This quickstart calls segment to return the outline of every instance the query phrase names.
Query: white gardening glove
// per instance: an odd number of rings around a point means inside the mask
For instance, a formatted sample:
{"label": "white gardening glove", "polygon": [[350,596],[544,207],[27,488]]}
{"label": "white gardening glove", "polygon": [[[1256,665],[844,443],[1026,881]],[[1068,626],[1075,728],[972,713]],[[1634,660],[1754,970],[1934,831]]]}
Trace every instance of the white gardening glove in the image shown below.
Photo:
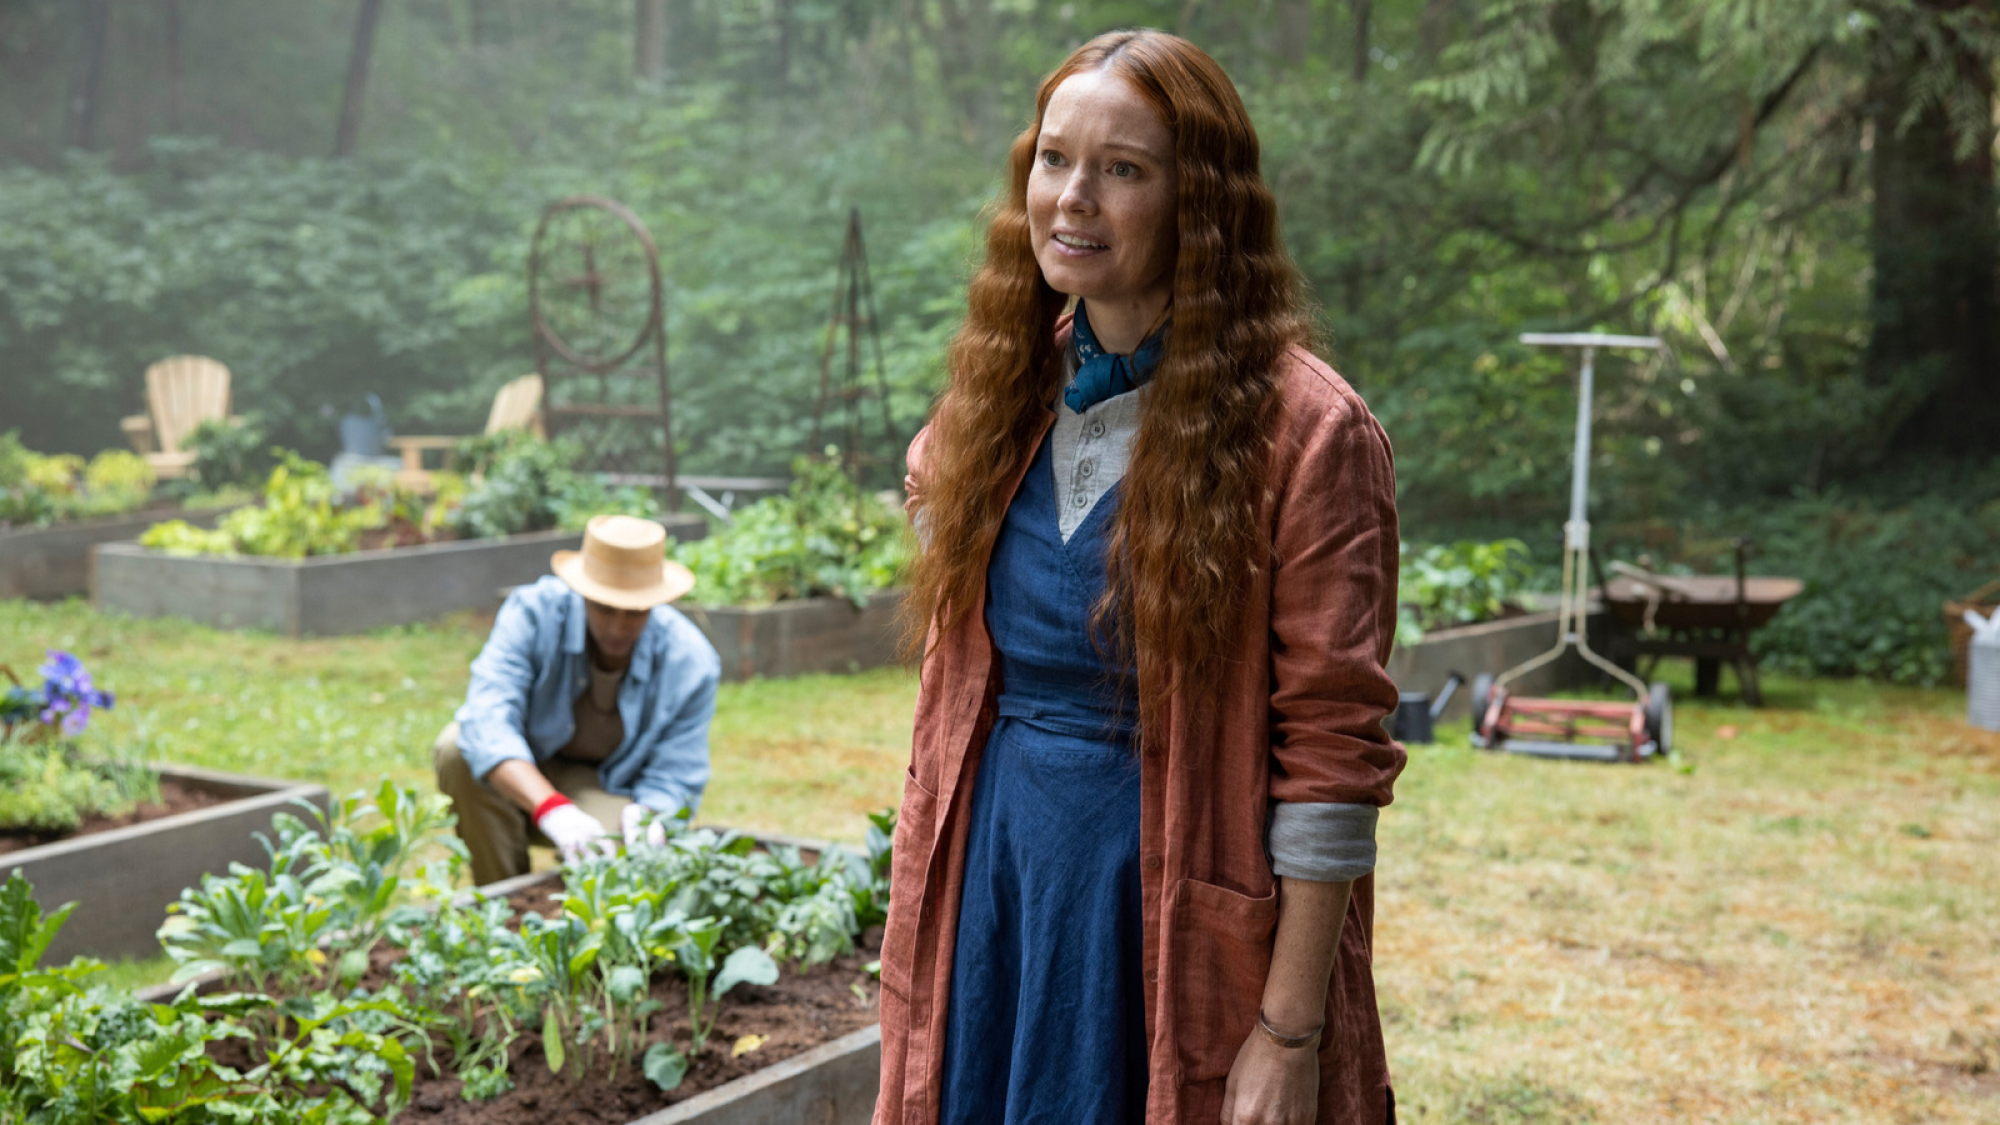
{"label": "white gardening glove", "polygon": [[637,849],[643,846],[664,847],[667,835],[666,824],[669,815],[657,812],[639,803],[632,803],[625,806],[622,813],[622,833],[628,850]]}
{"label": "white gardening glove", "polygon": [[572,803],[564,802],[544,812],[536,821],[537,827],[556,847],[563,862],[568,863],[598,855],[609,856],[616,854],[616,844],[600,821]]}

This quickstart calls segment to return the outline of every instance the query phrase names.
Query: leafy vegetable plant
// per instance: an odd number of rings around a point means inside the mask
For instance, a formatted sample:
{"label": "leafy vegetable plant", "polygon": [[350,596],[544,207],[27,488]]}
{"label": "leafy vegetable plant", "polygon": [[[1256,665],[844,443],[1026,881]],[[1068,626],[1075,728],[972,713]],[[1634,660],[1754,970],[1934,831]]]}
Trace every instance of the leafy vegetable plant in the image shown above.
{"label": "leafy vegetable plant", "polygon": [[1397,643],[1415,643],[1425,631],[1495,619],[1526,589],[1531,574],[1525,544],[1512,538],[1489,542],[1461,541],[1448,545],[1419,546],[1406,542],[1401,545],[1400,602]]}
{"label": "leafy vegetable plant", "polygon": [[474,896],[465,901],[448,900],[433,917],[418,924],[391,929],[391,937],[405,946],[405,954],[392,969],[394,981],[410,995],[412,1007],[430,1014],[429,1026],[443,1037],[466,1100],[488,1099],[509,1089],[508,1053],[521,1032],[517,1005],[509,1002],[526,979],[513,977],[507,953],[515,913],[505,901]]}
{"label": "leafy vegetable plant", "polygon": [[199,529],[181,520],[167,521],[148,529],[140,538],[141,545],[181,555],[248,555],[290,558],[346,553],[358,548],[361,532],[381,525],[384,515],[375,505],[343,506],[326,468],[288,451],[264,484],[261,504],[232,510],[213,530]]}
{"label": "leafy vegetable plant", "polygon": [[[310,983],[355,982],[367,969],[369,951],[390,930],[411,925],[423,916],[417,903],[446,896],[466,857],[462,844],[452,833],[448,798],[435,794],[425,797],[385,782],[372,802],[358,795],[342,799],[329,815],[312,809],[318,827],[287,813],[274,819],[278,843],[266,842],[271,872],[235,863],[227,876],[208,876],[200,888],[184,890],[159,933],[164,948],[179,963],[178,981],[219,969],[245,989],[295,991]],[[442,852],[442,858],[418,864],[420,855]]]}
{"label": "leafy vegetable plant", "polygon": [[651,491],[633,487],[612,488],[574,469],[583,451],[573,440],[548,441],[522,430],[507,430],[497,434],[463,439],[454,451],[456,462],[477,479],[450,517],[451,525],[465,537],[490,537],[557,528],[580,529],[596,514],[623,514],[655,519],[661,511]]}
{"label": "leafy vegetable plant", "polygon": [[64,520],[115,515],[144,507],[152,497],[156,476],[143,458],[126,450],[106,450],[87,461],[73,454],[43,455],[26,449],[12,431],[0,433],[0,530],[12,525],[37,526]]}
{"label": "leafy vegetable plant", "polygon": [[433,474],[434,494],[425,497],[398,483],[394,475],[374,468],[357,471],[345,492],[335,486],[327,468],[285,450],[263,485],[260,504],[233,510],[211,531],[175,519],[151,527],[139,538],[142,545],[174,554],[298,558],[349,553],[366,547],[410,545],[457,537],[484,538],[559,527],[580,528],[594,515],[607,512],[656,517],[660,507],[647,490],[609,487],[570,468],[579,453],[573,444],[547,442],[516,430],[493,437],[468,440],[476,443],[465,459],[476,468],[472,481],[455,473]]}
{"label": "leafy vegetable plant", "polygon": [[264,426],[258,417],[247,416],[236,420],[208,419],[198,424],[181,446],[196,455],[186,479],[197,489],[212,493],[233,489],[254,490],[271,465]]}
{"label": "leafy vegetable plant", "polygon": [[[415,1028],[407,1011],[392,998],[338,998],[326,994],[286,1003],[263,995],[232,993],[203,996],[188,988],[169,1004],[146,1004],[87,985],[103,965],[81,957],[62,967],[42,967],[41,958],[68,915],[69,906],[44,917],[27,882],[16,872],[0,890],[0,1036],[13,1049],[0,1053],[0,1119],[62,1125],[237,1122],[252,1125],[304,1122],[320,1125],[373,1125],[395,1116],[410,1098],[415,1069],[403,1040]],[[253,1064],[242,1069],[219,1062],[210,1048],[232,1040],[250,1041]],[[267,1015],[289,1008],[283,1030],[260,1034],[253,1028],[278,1026]]]}
{"label": "leafy vegetable plant", "polygon": [[[539,1029],[545,1065],[574,1082],[633,1066],[662,1090],[679,1086],[714,1034],[723,998],[739,987],[775,983],[781,956],[809,965],[852,947],[861,917],[878,917],[885,904],[890,813],[873,818],[869,856],[833,848],[808,864],[795,848],[755,851],[749,838],[671,825],[667,844],[568,865],[551,913],[517,914],[507,902],[449,890],[464,863],[445,801],[386,784],[372,795],[347,797],[322,814],[278,817],[268,870],[239,865],[183,893],[160,937],[189,985],[171,1004],[141,1004],[86,987],[90,961],[48,971],[35,966],[67,910],[44,919],[19,878],[0,889],[0,1031],[16,1051],[0,1053],[0,1120],[200,1123],[306,1121],[354,1125],[386,1121],[408,1103],[417,1066],[455,1073],[467,1100],[488,1099],[510,1088],[514,1048],[529,1029]],[[652,990],[661,973],[678,973],[686,980],[686,1047],[656,1024],[672,1017]],[[214,969],[233,991],[202,995],[191,981]],[[248,1046],[251,1065],[224,1065]],[[387,945],[387,965],[370,953]]]}
{"label": "leafy vegetable plant", "polygon": [[674,556],[696,574],[696,597],[709,604],[759,604],[825,595],[843,596],[864,607],[871,593],[896,583],[909,557],[905,518],[895,505],[864,489],[842,469],[832,450],[825,459],[801,457],[793,462],[794,480],[786,494],[766,498],[737,512],[730,522],[706,538],[678,545]]}

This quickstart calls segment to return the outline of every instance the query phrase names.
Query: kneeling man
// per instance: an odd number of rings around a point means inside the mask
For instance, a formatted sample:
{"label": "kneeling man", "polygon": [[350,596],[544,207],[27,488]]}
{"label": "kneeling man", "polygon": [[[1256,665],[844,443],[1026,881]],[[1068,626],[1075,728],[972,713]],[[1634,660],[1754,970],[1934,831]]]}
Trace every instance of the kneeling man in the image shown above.
{"label": "kneeling man", "polygon": [[472,671],[466,702],[434,743],[433,758],[439,789],[452,799],[476,883],[482,885],[528,872],[530,839],[554,845],[565,860],[615,848],[609,831],[619,831],[629,845],[665,837],[647,812],[668,816],[697,807],[709,776],[708,731],[715,705],[720,659],[699,629],[669,604],[693,587],[691,572],[665,557],[666,530],[653,520],[601,515],[590,520],[581,551],[556,552],[551,575],[510,594]]}

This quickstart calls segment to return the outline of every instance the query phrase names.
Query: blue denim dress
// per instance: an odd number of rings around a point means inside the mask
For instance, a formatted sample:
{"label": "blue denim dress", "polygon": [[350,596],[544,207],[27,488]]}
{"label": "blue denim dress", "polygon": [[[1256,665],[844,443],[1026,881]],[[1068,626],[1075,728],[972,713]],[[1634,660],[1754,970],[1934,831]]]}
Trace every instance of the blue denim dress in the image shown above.
{"label": "blue denim dress", "polygon": [[1105,546],[1119,491],[1109,490],[1066,544],[1059,531],[1050,444],[1045,440],[1010,507],[989,565],[986,623],[1001,658],[1000,714],[985,747],[975,781],[947,1025],[941,1122],[947,1125],[1136,1125],[1144,1115],[1147,1082],[1140,867],[1140,782],[1134,678],[1111,665],[1089,631],[1091,612],[1105,585]]}

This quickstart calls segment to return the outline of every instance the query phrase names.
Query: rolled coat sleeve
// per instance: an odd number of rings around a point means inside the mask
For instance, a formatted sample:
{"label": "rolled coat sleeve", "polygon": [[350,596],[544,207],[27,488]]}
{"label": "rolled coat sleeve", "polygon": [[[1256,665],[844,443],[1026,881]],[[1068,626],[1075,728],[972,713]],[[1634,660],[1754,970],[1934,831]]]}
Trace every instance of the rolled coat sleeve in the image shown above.
{"label": "rolled coat sleeve", "polygon": [[1397,704],[1397,690],[1384,669],[1393,640],[1399,551],[1392,456],[1386,436],[1358,399],[1344,393],[1309,435],[1282,489],[1276,518],[1272,588],[1272,819],[1267,839],[1276,875],[1318,881],[1347,881],[1370,872],[1375,860],[1374,830],[1379,808],[1389,803],[1406,755],[1389,737],[1382,722]]}
{"label": "rolled coat sleeve", "polygon": [[525,717],[528,693],[535,676],[534,662],[538,629],[536,613],[521,590],[510,594],[500,610],[488,640],[472,664],[467,697],[457,713],[460,750],[473,776],[482,780],[502,761],[514,759],[532,762],[536,759],[525,737]]}

